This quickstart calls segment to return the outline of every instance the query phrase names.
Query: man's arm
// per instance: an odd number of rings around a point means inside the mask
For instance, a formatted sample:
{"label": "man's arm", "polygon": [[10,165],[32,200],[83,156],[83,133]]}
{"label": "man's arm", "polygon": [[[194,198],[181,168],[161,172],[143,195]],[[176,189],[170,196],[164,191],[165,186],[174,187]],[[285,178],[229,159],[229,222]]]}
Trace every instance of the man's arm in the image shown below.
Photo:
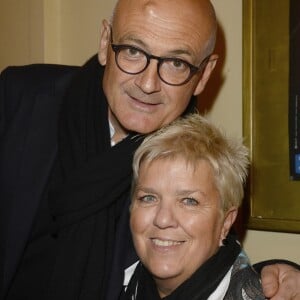
{"label": "man's arm", "polygon": [[261,275],[263,290],[266,297],[272,300],[300,300],[300,266],[294,263],[288,261],[280,260],[270,260],[254,265],[255,269],[261,272]]}

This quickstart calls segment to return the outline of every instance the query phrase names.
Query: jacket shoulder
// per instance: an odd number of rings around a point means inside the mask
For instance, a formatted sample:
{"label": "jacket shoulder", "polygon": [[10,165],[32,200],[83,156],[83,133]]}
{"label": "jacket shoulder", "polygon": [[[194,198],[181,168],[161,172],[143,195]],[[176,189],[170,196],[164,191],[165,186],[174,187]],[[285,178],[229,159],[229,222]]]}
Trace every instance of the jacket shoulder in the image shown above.
{"label": "jacket shoulder", "polygon": [[19,66],[12,66],[8,67],[2,71],[0,77],[1,83],[4,83],[6,87],[12,85],[13,85],[14,89],[21,88],[29,88],[33,84],[37,87],[42,86],[43,82],[47,82],[51,81],[56,80],[68,74],[74,73],[79,67],[75,66],[71,66],[50,64],[31,64],[33,65]]}
{"label": "jacket shoulder", "polygon": [[54,96],[63,93],[71,79],[79,68],[76,66],[72,66],[49,64],[31,64],[33,65],[19,66],[14,66],[8,67],[1,72],[0,77],[0,132],[4,131],[9,121],[13,116],[22,102],[32,101],[35,95],[42,94],[46,94]]}

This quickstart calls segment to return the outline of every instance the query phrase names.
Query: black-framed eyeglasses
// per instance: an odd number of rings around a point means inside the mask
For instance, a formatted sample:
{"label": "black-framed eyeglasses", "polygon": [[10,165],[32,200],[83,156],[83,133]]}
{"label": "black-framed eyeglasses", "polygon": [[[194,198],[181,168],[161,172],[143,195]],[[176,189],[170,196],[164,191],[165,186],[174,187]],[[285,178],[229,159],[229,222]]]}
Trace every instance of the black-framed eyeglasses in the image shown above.
{"label": "black-framed eyeglasses", "polygon": [[150,59],[154,59],[158,61],[157,68],[157,72],[160,79],[165,83],[169,85],[175,86],[179,86],[184,84],[188,82],[196,73],[203,71],[210,58],[210,55],[205,58],[200,64],[199,66],[195,66],[184,60],[179,58],[167,57],[160,57],[150,54],[143,50],[135,46],[127,44],[114,44],[112,40],[112,29],[111,31],[111,46],[115,54],[115,60],[117,65],[121,71],[128,74],[135,75],[143,72],[147,68],[150,63]]}

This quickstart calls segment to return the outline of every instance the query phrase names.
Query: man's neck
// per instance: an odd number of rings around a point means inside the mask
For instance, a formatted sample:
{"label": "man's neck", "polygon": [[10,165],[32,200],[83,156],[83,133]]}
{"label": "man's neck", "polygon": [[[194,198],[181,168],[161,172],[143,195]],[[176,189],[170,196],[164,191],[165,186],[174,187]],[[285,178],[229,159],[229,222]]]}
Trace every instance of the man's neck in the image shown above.
{"label": "man's neck", "polygon": [[111,144],[114,145],[116,144],[125,138],[128,134],[128,132],[122,127],[113,114],[109,108],[108,115],[108,116],[111,128],[112,126],[111,133]]}

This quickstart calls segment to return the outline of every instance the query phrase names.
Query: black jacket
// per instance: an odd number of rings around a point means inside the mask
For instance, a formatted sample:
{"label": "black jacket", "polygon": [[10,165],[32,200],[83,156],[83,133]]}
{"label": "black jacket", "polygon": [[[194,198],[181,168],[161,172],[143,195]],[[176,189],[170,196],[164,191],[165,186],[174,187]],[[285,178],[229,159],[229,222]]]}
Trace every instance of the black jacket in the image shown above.
{"label": "black jacket", "polygon": [[10,67],[2,72],[0,78],[0,223],[0,296],[5,293],[13,277],[25,247],[38,206],[42,194],[54,162],[57,150],[57,120],[62,97],[71,79],[75,74],[78,67],[51,65],[30,65],[22,67]]}

